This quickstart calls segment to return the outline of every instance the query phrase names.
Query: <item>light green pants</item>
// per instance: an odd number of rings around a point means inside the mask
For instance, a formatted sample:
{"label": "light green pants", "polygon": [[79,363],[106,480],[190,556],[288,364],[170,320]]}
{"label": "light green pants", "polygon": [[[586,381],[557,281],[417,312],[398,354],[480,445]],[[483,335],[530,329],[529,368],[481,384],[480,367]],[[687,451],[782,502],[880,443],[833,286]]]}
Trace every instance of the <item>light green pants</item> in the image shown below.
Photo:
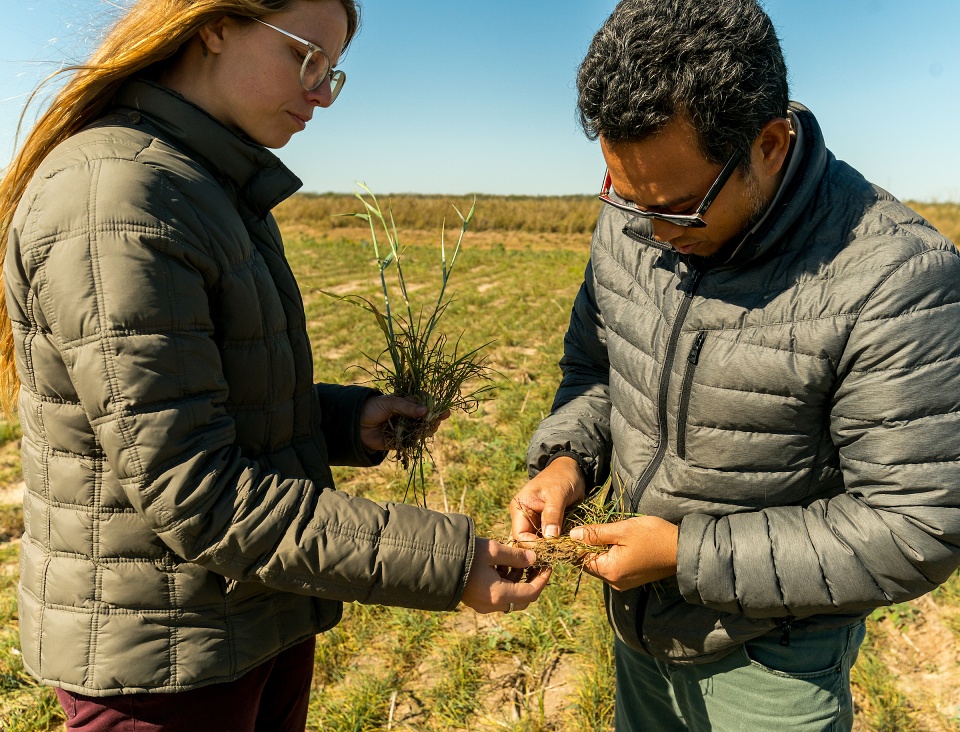
{"label": "light green pants", "polygon": [[616,641],[616,732],[848,732],[853,724],[850,672],[865,634],[864,622],[852,625],[830,630],[793,631],[788,647],[781,646],[779,630],[749,642],[716,662],[697,665],[679,665],[657,661]]}

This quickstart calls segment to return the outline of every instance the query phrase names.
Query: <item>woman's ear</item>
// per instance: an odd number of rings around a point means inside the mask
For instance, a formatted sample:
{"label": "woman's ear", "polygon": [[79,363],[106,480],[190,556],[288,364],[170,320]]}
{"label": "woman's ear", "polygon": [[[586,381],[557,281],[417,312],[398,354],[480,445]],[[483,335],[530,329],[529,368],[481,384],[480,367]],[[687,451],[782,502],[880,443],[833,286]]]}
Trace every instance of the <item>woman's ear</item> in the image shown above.
{"label": "woman's ear", "polygon": [[227,19],[223,16],[215,20],[205,24],[200,27],[198,34],[203,51],[203,55],[206,56],[210,53],[218,54],[222,51],[224,36],[224,25]]}

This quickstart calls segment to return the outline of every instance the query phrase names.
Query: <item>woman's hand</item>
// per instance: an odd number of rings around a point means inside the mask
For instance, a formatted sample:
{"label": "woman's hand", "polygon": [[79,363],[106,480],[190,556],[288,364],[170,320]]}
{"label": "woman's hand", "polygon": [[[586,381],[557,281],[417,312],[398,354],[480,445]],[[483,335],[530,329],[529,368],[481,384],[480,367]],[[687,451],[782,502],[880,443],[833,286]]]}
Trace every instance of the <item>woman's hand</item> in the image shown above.
{"label": "woman's hand", "polygon": [[476,538],[474,558],[463,596],[462,602],[480,613],[507,612],[524,609],[538,598],[548,581],[550,574],[550,569],[541,570],[528,581],[523,581],[524,571],[532,566],[537,557],[533,551],[508,546],[493,540]]}
{"label": "woman's hand", "polygon": [[[387,439],[389,432],[387,425],[391,419],[398,416],[416,420],[427,416],[428,409],[411,398],[385,395],[376,395],[367,399],[362,408],[360,418],[360,435],[363,446],[370,451],[380,451],[390,449]],[[430,434],[435,433],[441,422],[451,415],[448,410],[431,424]]]}

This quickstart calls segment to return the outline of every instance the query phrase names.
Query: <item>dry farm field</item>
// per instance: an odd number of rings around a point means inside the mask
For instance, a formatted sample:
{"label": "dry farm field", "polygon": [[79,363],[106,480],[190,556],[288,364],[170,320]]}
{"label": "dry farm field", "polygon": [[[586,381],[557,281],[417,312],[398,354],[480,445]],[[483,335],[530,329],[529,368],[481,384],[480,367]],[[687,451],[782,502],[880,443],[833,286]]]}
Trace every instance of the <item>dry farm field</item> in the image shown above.
{"label": "dry farm field", "polygon": [[[311,731],[358,732],[363,730],[480,731],[612,730],[613,684],[611,642],[597,581],[559,570],[539,602],[523,613],[481,616],[465,608],[443,614],[358,605],[347,606],[343,623],[319,639],[309,721]],[[599,205],[593,197],[537,198],[484,196],[478,200],[475,232],[468,235],[452,284],[456,297],[444,329],[464,333],[466,346],[491,341],[492,364],[500,374],[496,396],[472,415],[455,415],[443,427],[434,441],[435,468],[428,477],[430,507],[472,514],[483,536],[506,537],[507,504],[525,479],[524,456],[527,439],[549,407],[556,386],[563,333],[588,255],[590,232]],[[960,730],[960,581],[956,577],[943,588],[918,600],[877,611],[870,620],[868,638],[854,671],[858,730],[887,732]],[[373,318],[318,291],[377,296],[377,285],[368,233],[353,219],[330,217],[358,209],[352,196],[297,196],[277,210],[292,267],[302,286],[319,381],[362,381],[359,351],[378,352],[379,337]],[[23,732],[63,729],[54,693],[38,686],[24,673],[18,650],[16,596],[18,543],[22,528],[17,424],[6,424],[0,436],[0,731]],[[460,225],[449,203],[469,205],[469,199],[398,195],[393,200],[402,239],[408,244],[406,272],[409,283],[422,283],[425,293],[437,279],[437,230],[444,215],[454,230]],[[372,470],[337,469],[336,476],[341,490],[381,500],[397,500],[402,494],[403,475],[391,463]],[[956,242],[960,237],[960,205],[915,203],[916,208]]]}

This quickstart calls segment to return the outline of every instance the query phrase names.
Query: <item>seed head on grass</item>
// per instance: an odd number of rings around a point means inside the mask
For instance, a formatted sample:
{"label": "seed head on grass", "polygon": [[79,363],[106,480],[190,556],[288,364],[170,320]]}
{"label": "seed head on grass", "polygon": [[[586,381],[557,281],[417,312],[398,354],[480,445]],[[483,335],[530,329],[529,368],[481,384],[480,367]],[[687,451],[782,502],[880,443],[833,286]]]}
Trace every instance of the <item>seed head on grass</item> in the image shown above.
{"label": "seed head on grass", "polygon": [[[376,197],[365,184],[357,183],[362,192],[355,194],[365,208],[363,213],[350,214],[369,223],[383,297],[383,310],[367,298],[356,296],[337,297],[372,313],[385,339],[385,349],[376,357],[364,354],[372,363],[359,367],[370,375],[372,383],[385,393],[409,397],[428,408],[427,416],[416,420],[400,417],[393,419],[388,427],[388,444],[408,476],[404,501],[412,490],[416,503],[426,506],[424,461],[429,455],[429,447],[433,426],[445,413],[454,411],[473,412],[494,387],[491,381],[494,373],[482,351],[489,343],[471,349],[463,348],[460,335],[453,339],[439,329],[439,322],[452,301],[445,293],[466,232],[475,210],[475,203],[465,216],[454,207],[462,223],[456,245],[448,262],[444,228],[441,232],[440,253],[440,292],[432,308],[414,308],[410,301],[402,264],[403,250],[400,245],[392,210],[383,211]],[[388,284],[387,269],[395,268],[396,284],[392,287]],[[391,303],[391,291],[399,291],[401,302],[396,308]]]}

